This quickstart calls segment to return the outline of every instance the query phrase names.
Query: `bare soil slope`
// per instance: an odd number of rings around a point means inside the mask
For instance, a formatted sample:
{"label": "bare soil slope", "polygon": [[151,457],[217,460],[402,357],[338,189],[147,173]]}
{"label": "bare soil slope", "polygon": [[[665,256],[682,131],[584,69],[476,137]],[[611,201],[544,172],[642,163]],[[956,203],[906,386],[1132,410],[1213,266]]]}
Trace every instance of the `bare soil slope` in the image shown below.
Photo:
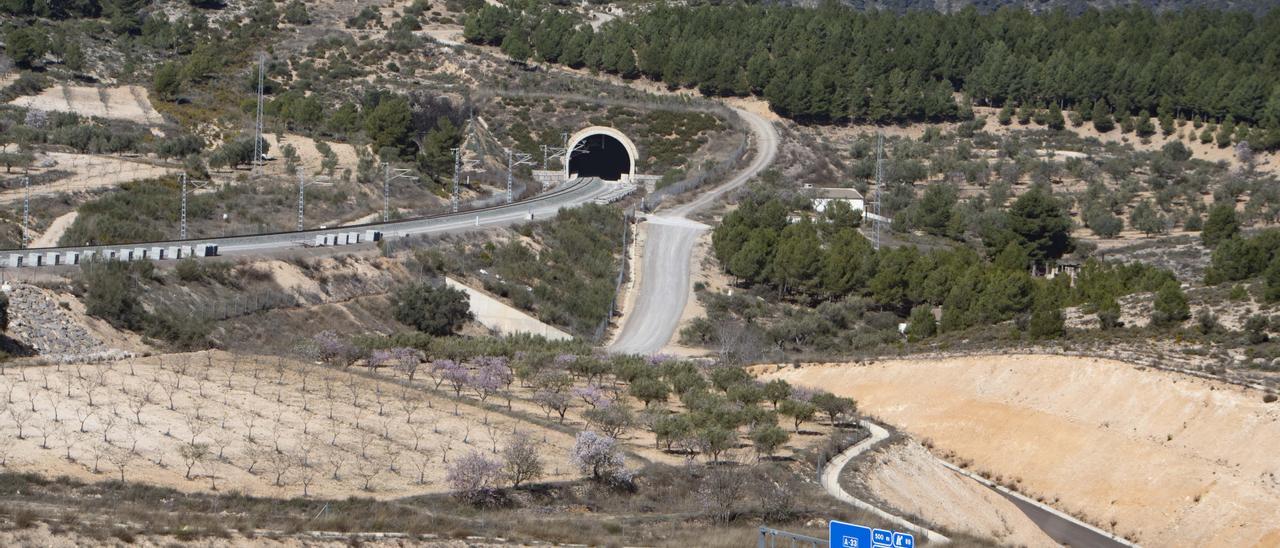
{"label": "bare soil slope", "polygon": [[1280,405],[1263,403],[1260,392],[1108,360],[1053,356],[1013,355],[879,362],[868,365],[834,364],[783,370],[765,375],[812,387],[819,387],[858,399],[863,410],[931,442],[938,451],[1059,508],[1149,546],[1199,545],[1280,546],[1280,415]]}
{"label": "bare soil slope", "polygon": [[944,467],[917,442],[909,440],[879,448],[858,464],[855,474],[859,483],[873,496],[900,512],[921,517],[934,524],[980,537],[993,539],[1004,545],[1038,547],[1056,546],[1055,542],[1046,535],[1020,510],[1001,495],[977,482]]}

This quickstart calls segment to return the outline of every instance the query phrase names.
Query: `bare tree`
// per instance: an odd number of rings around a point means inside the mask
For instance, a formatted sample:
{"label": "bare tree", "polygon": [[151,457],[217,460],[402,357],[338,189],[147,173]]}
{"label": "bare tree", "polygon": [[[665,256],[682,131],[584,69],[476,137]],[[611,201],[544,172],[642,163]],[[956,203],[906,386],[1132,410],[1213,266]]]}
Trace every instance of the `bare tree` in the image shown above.
{"label": "bare tree", "polygon": [[171,412],[176,410],[175,398],[181,393],[181,377],[175,373],[169,376],[160,386],[166,397],[168,402],[168,408]]}
{"label": "bare tree", "polygon": [[332,471],[331,478],[336,481],[341,481],[340,471],[342,467],[349,458],[348,453],[340,448],[333,448],[326,452],[326,461]]}
{"label": "bare tree", "polygon": [[62,402],[61,396],[55,392],[51,392],[46,395],[46,399],[49,401],[50,407],[53,413],[53,421],[56,423],[60,423],[61,419],[59,415],[59,408]]}
{"label": "bare tree", "polygon": [[399,474],[398,464],[403,454],[403,447],[393,443],[387,443],[383,452],[383,456],[387,464],[388,471],[394,474]]}
{"label": "bare tree", "polygon": [[184,443],[179,450],[180,456],[186,467],[185,479],[192,480],[191,473],[193,468],[208,458],[210,451],[209,444],[203,442],[195,443]]}
{"label": "bare tree", "polygon": [[252,475],[256,475],[255,470],[257,464],[267,458],[271,454],[275,453],[255,445],[249,445],[245,451],[243,456],[247,460],[248,464],[246,468],[246,472]]}
{"label": "bare tree", "polygon": [[413,394],[412,395],[407,388],[401,391],[399,403],[406,416],[406,424],[412,424],[413,415],[421,408],[422,402],[420,398]]}
{"label": "bare tree", "polygon": [[233,435],[225,431],[216,433],[213,437],[213,444],[217,449],[216,460],[225,460],[225,450],[233,441]]}
{"label": "bare tree", "polygon": [[248,417],[245,426],[246,430],[245,437],[250,444],[257,443],[253,433],[257,417],[258,416],[251,412]]}
{"label": "bare tree", "polygon": [[197,437],[199,437],[208,427],[197,418],[192,416],[187,416],[184,421],[189,433],[189,439],[188,444],[194,444]]}
{"label": "bare tree", "polygon": [[72,452],[78,440],[78,434],[65,423],[58,425],[58,438],[61,442],[65,450],[65,458],[70,462],[75,462]]}
{"label": "bare tree", "polygon": [[107,455],[108,461],[119,471],[121,483],[125,481],[125,475],[127,467],[131,464],[135,457],[134,452],[121,448],[114,448],[108,451]]}
{"label": "bare tree", "polygon": [[104,442],[109,442],[109,433],[111,429],[118,421],[118,416],[114,413],[104,413],[101,422],[103,427],[102,432],[102,438]]}
{"label": "bare tree", "polygon": [[384,416],[385,412],[386,400],[381,384],[377,384],[375,387],[375,402],[378,408],[377,413],[378,416]]}
{"label": "bare tree", "polygon": [[304,460],[300,463],[297,474],[298,482],[303,486],[303,497],[310,497],[309,489],[319,475],[319,468],[309,465]]}
{"label": "bare tree", "polygon": [[369,459],[368,450],[376,436],[377,435],[366,430],[360,430],[358,437],[358,442],[360,450],[360,456],[365,459]]}
{"label": "bare tree", "polygon": [[152,394],[154,390],[154,384],[149,384],[135,393],[130,395],[128,402],[128,406],[134,415],[135,424],[142,425],[141,414],[150,403]]}
{"label": "bare tree", "polygon": [[86,406],[77,409],[76,414],[79,424],[79,432],[83,433],[87,432],[86,425],[87,421],[94,416],[94,410]]}
{"label": "bare tree", "polygon": [[272,451],[267,457],[267,463],[270,471],[274,478],[274,486],[283,488],[286,484],[285,476],[290,472],[297,463],[296,458],[291,455],[277,451]]}
{"label": "bare tree", "polygon": [[517,488],[523,483],[539,479],[544,474],[544,465],[539,455],[539,449],[536,443],[521,431],[514,431],[502,451],[503,473],[513,488]]}
{"label": "bare tree", "polygon": [[54,432],[51,424],[43,422],[38,422],[33,426],[41,438],[41,443],[39,447],[42,449],[49,449],[48,442],[49,438]]}
{"label": "bare tree", "polygon": [[104,458],[113,447],[105,442],[97,441],[90,441],[88,436],[83,437],[87,443],[90,443],[90,455],[92,458],[93,463],[92,472],[95,474],[100,473],[99,464],[102,458]]}
{"label": "bare tree", "polygon": [[33,413],[37,411],[37,408],[35,403],[37,395],[37,392],[33,390],[28,390],[27,394],[27,399],[30,409]]}
{"label": "bare tree", "polygon": [[362,490],[367,491],[372,491],[372,482],[382,471],[382,466],[367,460],[365,460],[358,463],[356,467],[355,473],[362,481]]}
{"label": "bare tree", "polygon": [[204,461],[203,462],[202,467],[204,468],[206,477],[208,477],[210,481],[210,491],[218,491],[217,482],[217,469],[220,465],[218,459],[209,459]]}
{"label": "bare tree", "polygon": [[425,475],[427,471],[433,469],[432,462],[433,454],[429,451],[415,451],[411,460],[413,465],[418,473],[416,481],[417,485],[422,485],[426,484]]}
{"label": "bare tree", "polygon": [[33,413],[30,409],[14,406],[10,406],[9,411],[10,415],[14,423],[17,427],[17,438],[20,440],[26,439],[24,433],[24,426],[31,418]]}
{"label": "bare tree", "polygon": [[362,409],[360,398],[359,378],[352,372],[348,372],[346,379],[346,386],[351,397],[351,405]]}

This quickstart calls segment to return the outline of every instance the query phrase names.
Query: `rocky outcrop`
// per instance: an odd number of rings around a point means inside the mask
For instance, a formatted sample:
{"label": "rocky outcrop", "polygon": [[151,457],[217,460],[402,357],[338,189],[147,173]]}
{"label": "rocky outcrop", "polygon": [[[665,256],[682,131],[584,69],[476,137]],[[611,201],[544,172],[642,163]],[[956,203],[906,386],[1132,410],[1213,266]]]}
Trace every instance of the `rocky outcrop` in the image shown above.
{"label": "rocky outcrop", "polygon": [[109,358],[118,352],[112,350],[101,340],[95,336],[67,310],[61,307],[48,291],[35,286],[19,284],[10,287],[8,291],[9,305],[9,322],[7,334],[11,339],[31,348],[39,355],[54,360],[85,360]]}

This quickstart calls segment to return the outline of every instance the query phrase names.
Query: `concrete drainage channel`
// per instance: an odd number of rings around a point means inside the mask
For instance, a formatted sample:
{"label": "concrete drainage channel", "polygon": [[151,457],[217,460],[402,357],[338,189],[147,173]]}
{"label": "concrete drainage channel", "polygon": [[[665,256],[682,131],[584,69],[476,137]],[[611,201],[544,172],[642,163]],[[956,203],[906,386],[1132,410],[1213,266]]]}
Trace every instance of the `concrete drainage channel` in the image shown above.
{"label": "concrete drainage channel", "polygon": [[820,476],[820,483],[829,494],[841,501],[873,514],[900,527],[924,536],[930,543],[946,543],[951,540],[942,534],[911,522],[905,519],[852,496],[840,485],[839,478],[847,463],[873,446],[889,437],[889,432],[883,427],[866,419],[859,422],[872,433],[869,437],[846,449],[831,459],[822,469]]}

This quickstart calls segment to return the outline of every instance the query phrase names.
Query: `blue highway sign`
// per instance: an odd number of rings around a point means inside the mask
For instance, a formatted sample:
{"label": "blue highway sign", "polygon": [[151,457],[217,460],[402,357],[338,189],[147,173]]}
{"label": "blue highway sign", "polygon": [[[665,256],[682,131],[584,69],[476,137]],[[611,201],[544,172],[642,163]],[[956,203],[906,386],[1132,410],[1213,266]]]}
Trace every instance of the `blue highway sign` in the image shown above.
{"label": "blue highway sign", "polygon": [[894,535],[893,531],[878,529],[874,529],[872,532],[872,544],[873,548],[892,548],[892,544]]}
{"label": "blue highway sign", "polygon": [[829,522],[829,530],[830,548],[872,548],[872,530],[867,527],[840,522],[833,520]]}
{"label": "blue highway sign", "polygon": [[894,532],[892,540],[892,548],[914,548],[914,538],[911,534],[899,532]]}

